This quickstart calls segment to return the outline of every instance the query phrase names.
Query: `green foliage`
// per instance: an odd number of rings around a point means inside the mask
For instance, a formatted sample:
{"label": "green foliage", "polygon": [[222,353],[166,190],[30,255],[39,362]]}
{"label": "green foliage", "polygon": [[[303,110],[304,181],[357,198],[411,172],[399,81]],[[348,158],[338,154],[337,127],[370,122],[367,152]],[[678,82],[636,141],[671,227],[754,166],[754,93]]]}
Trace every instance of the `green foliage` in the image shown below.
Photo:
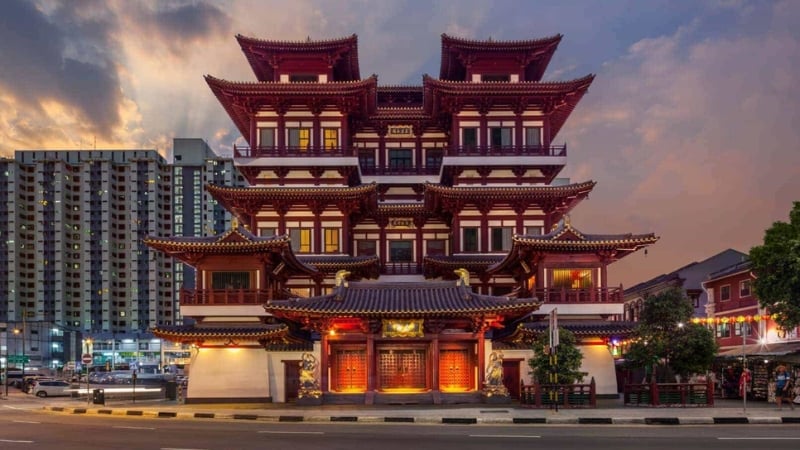
{"label": "green foliage", "polygon": [[[713,333],[702,325],[690,323],[693,310],[691,302],[685,297],[680,289],[674,288],[646,298],[644,302],[641,318],[634,333],[632,341],[625,354],[626,362],[629,366],[652,369],[654,374],[659,373],[664,375],[663,379],[657,381],[675,381],[669,378],[669,373],[676,373],[683,376],[706,371],[710,368],[718,349]],[[656,366],[662,366],[659,371]]]}
{"label": "green foliage", "polygon": [[763,245],[751,248],[749,255],[752,270],[756,276],[753,285],[755,295],[759,298],[760,305],[765,308],[772,314],[777,314],[776,322],[784,329],[792,329],[800,324],[800,202],[794,202],[793,208],[789,215],[790,219],[789,223],[777,221],[765,233]]}
{"label": "green foliage", "polygon": [[[577,346],[577,340],[572,332],[559,326],[559,345],[557,349],[557,384],[571,384],[582,381],[588,372],[580,372],[583,356]],[[537,382],[543,384],[550,383],[551,366],[550,357],[547,351],[546,335],[542,334],[540,338],[533,343],[532,348],[534,355],[528,362],[531,369],[530,373]]]}

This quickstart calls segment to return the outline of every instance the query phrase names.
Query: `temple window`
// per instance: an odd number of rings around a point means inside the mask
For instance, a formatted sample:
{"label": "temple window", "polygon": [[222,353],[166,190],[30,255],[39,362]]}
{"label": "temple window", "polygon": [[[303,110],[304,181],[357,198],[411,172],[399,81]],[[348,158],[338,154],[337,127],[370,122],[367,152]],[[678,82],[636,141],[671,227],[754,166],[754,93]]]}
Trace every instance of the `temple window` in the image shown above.
{"label": "temple window", "polygon": [[725,285],[720,287],[720,301],[727,301],[731,299],[731,286],[729,285]]}
{"label": "temple window", "polygon": [[462,137],[461,146],[464,147],[476,147],[478,144],[478,131],[477,127],[471,127],[467,128],[461,128],[461,139]]}
{"label": "temple window", "polygon": [[377,241],[373,240],[356,240],[356,246],[357,256],[377,256]]}
{"label": "temple window", "polygon": [[512,134],[513,128],[507,127],[491,127],[490,130],[490,145],[493,147],[509,147],[513,145],[512,140]]}
{"label": "temple window", "polygon": [[275,128],[259,128],[258,133],[259,131],[259,147],[265,147],[267,148],[275,146]]}
{"label": "temple window", "polygon": [[496,227],[490,229],[490,251],[507,251],[511,249],[511,245],[513,232],[513,228],[509,227]]}
{"label": "temple window", "polygon": [[749,297],[751,294],[751,280],[742,280],[744,281],[740,281],[739,287],[740,291],[739,296],[742,297]]}
{"label": "temple window", "polygon": [[540,226],[528,226],[530,227],[526,227],[526,235],[537,236],[542,234],[542,227]]}
{"label": "temple window", "polygon": [[289,82],[318,82],[319,78],[318,74],[289,74]]}
{"label": "temple window", "polygon": [[441,149],[427,149],[425,153],[425,166],[429,168],[438,168],[441,166],[443,155]]}
{"label": "temple window", "polygon": [[407,240],[394,240],[389,242],[390,262],[413,262],[413,241]]}
{"label": "temple window", "polygon": [[338,149],[339,147],[339,130],[335,128],[323,128],[323,145],[325,150]]}
{"label": "temple window", "polygon": [[293,251],[297,253],[311,253],[311,242],[312,228],[293,228],[289,230],[289,234]]}
{"label": "temple window", "polygon": [[479,251],[478,228],[476,227],[467,227],[462,229],[462,252],[475,252]]}
{"label": "temple window", "polygon": [[340,234],[341,230],[338,228],[323,228],[324,252],[327,253],[340,253]]}
{"label": "temple window", "polygon": [[288,144],[290,148],[303,150],[307,150],[310,146],[311,141],[310,139],[311,129],[303,127],[293,127],[291,128],[287,128],[288,138]]}
{"label": "temple window", "polygon": [[426,240],[426,255],[446,255],[446,240],[433,239],[431,240]]}
{"label": "temple window", "polygon": [[553,288],[563,288],[572,289],[591,288],[593,285],[591,269],[552,269],[552,282],[551,284]]}
{"label": "temple window", "polygon": [[505,296],[511,293],[513,289],[513,286],[493,286],[492,289],[492,295],[497,296]]}
{"label": "temple window", "polygon": [[370,150],[368,151],[360,151],[358,156],[359,160],[359,164],[362,169],[375,169],[376,163],[374,151]]}
{"label": "temple window", "polygon": [[250,289],[250,280],[251,276],[250,272],[244,271],[218,271],[211,274],[212,289],[218,290],[225,289]]}
{"label": "temple window", "polygon": [[389,149],[389,168],[412,168],[412,151],[409,149]]}
{"label": "temple window", "polygon": [[525,127],[525,145],[529,148],[537,148],[541,146],[542,142],[542,137],[541,139],[542,131],[542,127]]}
{"label": "temple window", "polygon": [[481,74],[481,82],[509,82],[511,78],[510,74]]}

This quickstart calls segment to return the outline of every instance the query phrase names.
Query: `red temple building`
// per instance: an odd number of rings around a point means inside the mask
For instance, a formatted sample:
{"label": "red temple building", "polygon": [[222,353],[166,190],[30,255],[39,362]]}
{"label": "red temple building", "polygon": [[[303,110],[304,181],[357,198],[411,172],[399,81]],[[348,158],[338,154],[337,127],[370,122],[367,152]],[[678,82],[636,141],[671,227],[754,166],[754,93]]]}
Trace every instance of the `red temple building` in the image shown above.
{"label": "red temple building", "polygon": [[522,41],[474,41],[442,35],[440,78],[422,76],[422,86],[379,86],[377,76],[360,76],[356,35],[336,40],[289,42],[236,37],[258,81],[235,82],[207,76],[207,83],[248,144],[234,147],[236,165],[253,186],[245,188],[211,185],[206,189],[239,220],[224,234],[199,238],[152,236],[145,243],[196,268],[196,286],[181,290],[181,313],[195,323],[152,330],[161,338],[193,345],[187,402],[292,401],[309,378],[310,369],[301,365],[310,359],[321,401],[331,403],[384,403],[410,396],[420,403],[479,401],[490,356],[502,352],[503,382],[513,398],[521,385],[531,383],[527,361],[532,355],[529,343],[543,334],[550,311],[557,309],[560,324],[577,332],[584,357],[583,370],[596,380],[598,394],[617,394],[614,359],[609,343],[631,330],[621,319],[623,311],[622,287],[608,285],[607,265],[658,240],[653,234],[587,234],[571,225],[568,213],[592,192],[595,181],[572,183],[556,178],[567,163],[567,146],[556,142],[557,134],[592,82],[594,75],[563,82],[540,81],[562,36]]}

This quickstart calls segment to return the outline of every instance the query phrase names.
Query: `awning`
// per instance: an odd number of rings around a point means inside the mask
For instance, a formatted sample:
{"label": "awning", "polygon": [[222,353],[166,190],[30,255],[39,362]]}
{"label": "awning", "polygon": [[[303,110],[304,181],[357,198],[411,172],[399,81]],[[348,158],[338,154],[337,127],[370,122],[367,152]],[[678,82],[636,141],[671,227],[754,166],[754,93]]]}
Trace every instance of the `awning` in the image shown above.
{"label": "awning", "polygon": [[744,354],[746,356],[777,356],[790,354],[800,352],[800,342],[792,342],[790,343],[756,344],[751,344],[743,346],[736,346],[720,348],[717,355],[721,357],[740,357]]}

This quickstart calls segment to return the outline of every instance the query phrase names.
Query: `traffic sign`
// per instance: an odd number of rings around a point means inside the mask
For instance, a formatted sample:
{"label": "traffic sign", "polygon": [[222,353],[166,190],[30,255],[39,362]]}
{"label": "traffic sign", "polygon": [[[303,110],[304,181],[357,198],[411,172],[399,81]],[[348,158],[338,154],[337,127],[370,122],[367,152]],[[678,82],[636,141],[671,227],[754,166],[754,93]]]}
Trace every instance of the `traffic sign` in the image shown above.
{"label": "traffic sign", "polygon": [[84,353],[81,358],[82,363],[85,364],[91,364],[93,360],[92,354],[88,353]]}
{"label": "traffic sign", "polygon": [[7,358],[9,363],[28,363],[31,361],[30,360],[29,356],[15,355],[8,355]]}

